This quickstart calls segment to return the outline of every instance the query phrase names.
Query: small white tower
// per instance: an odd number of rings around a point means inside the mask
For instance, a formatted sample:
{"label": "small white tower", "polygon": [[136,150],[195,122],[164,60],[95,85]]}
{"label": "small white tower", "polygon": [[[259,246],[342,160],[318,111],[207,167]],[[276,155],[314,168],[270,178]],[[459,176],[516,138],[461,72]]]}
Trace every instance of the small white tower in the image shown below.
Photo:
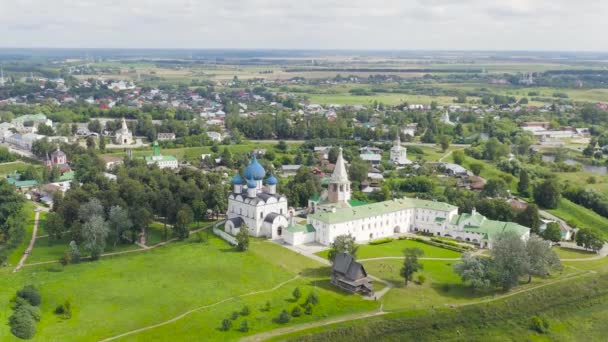
{"label": "small white tower", "polygon": [[232,182],[234,187],[233,188],[233,192],[236,194],[241,194],[243,191],[243,180],[240,174],[237,174],[237,175],[233,177]]}
{"label": "small white tower", "polygon": [[346,169],[345,162],[343,158],[343,151],[340,147],[339,153],[335,167],[329,184],[328,193],[328,200],[333,203],[342,202],[347,203],[351,198],[351,188],[350,190],[351,183],[348,178],[348,175]]}
{"label": "small white tower", "polygon": [[257,195],[257,182],[253,179],[249,179],[247,183],[247,197],[250,198],[255,198]]}
{"label": "small white tower", "polygon": [[272,194],[272,195],[276,194],[276,186],[278,182],[276,178],[272,175],[266,179],[266,190],[268,194]]}

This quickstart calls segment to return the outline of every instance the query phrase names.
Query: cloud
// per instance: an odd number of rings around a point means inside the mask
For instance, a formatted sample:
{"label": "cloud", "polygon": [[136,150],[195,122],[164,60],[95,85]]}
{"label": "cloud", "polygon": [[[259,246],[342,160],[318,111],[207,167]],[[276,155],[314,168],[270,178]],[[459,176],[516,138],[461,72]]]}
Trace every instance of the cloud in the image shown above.
{"label": "cloud", "polygon": [[608,3],[594,0],[500,0],[491,1],[477,0],[192,0],[22,0],[18,1],[0,0],[3,23],[0,27],[1,45],[10,47],[125,47],[214,48],[301,48],[374,49],[507,49],[516,50],[533,49],[556,50],[608,50],[608,40],[597,38],[608,31],[608,21],[603,19],[608,13]]}

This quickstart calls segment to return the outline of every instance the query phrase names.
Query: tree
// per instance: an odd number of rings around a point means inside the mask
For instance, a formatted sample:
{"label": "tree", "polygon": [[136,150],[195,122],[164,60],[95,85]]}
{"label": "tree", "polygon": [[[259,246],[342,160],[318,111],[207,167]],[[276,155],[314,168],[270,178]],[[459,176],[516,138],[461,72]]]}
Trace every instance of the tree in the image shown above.
{"label": "tree", "polygon": [[358,250],[358,247],[355,242],[355,238],[349,234],[347,235],[340,235],[335,237],[334,241],[330,245],[330,249],[328,255],[328,259],[333,263],[336,257],[340,253],[346,253],[350,255],[356,259],[356,255]]}
{"label": "tree", "polygon": [[315,305],[317,305],[319,302],[319,298],[316,292],[310,292],[306,300],[306,304]]}
{"label": "tree", "polygon": [[94,138],[91,136],[90,136],[86,138],[86,142],[87,150],[91,150],[90,151],[94,150],[96,145],[95,142]]}
{"label": "tree", "polygon": [[482,170],[484,169],[484,165],[479,163],[471,163],[470,166],[471,171],[477,176],[479,176],[480,175]]}
{"label": "tree", "polygon": [[97,216],[103,218],[104,216],[104,210],[103,206],[100,201],[96,198],[92,198],[86,203],[80,206],[78,212],[78,216],[81,221],[85,222],[91,219],[92,217]]}
{"label": "tree", "polygon": [[9,317],[9,324],[11,328],[11,333],[17,337],[23,339],[29,339],[33,338],[36,333],[36,324],[35,320],[29,312],[25,306],[18,306],[14,311],[13,315]]}
{"label": "tree", "polygon": [[175,233],[180,240],[188,237],[189,233],[188,225],[193,222],[193,215],[192,211],[188,205],[184,205],[177,213],[175,228]]}
{"label": "tree", "polygon": [[76,242],[77,241],[71,241],[69,245],[69,252],[68,250],[70,261],[75,264],[80,263],[81,257],[79,248]]}
{"label": "tree", "polygon": [[101,134],[102,127],[100,121],[96,119],[91,121],[90,121],[87,126],[90,131]]}
{"label": "tree", "polygon": [[281,324],[283,324],[288,323],[291,319],[291,317],[287,311],[287,310],[283,309],[277,318],[276,321]]}
{"label": "tree", "polygon": [[529,191],[530,183],[529,176],[526,170],[522,169],[519,174],[519,180],[517,188],[517,190],[521,196],[529,196]]}
{"label": "tree", "polygon": [[481,193],[482,196],[494,198],[503,198],[508,196],[508,186],[504,180],[499,178],[493,178],[488,180],[483,189]]}
{"label": "tree", "polygon": [[335,147],[335,146],[331,148],[330,149],[328,153],[328,161],[331,163],[336,163],[339,153],[339,147]]}
{"label": "tree", "polygon": [[602,249],[604,242],[599,233],[593,230],[582,228],[577,232],[575,240],[577,245],[585,248],[590,249],[596,252]]}
{"label": "tree", "polygon": [[558,207],[559,201],[561,197],[560,188],[556,179],[547,179],[540,184],[534,188],[534,198],[537,204],[542,207],[549,209],[554,209]]}
{"label": "tree", "polygon": [[276,146],[279,151],[286,152],[288,150],[288,146],[285,141],[281,140],[280,140]]}
{"label": "tree", "polygon": [[455,164],[462,165],[465,159],[465,156],[463,151],[461,150],[457,150],[452,153],[452,158]]}
{"label": "tree", "polygon": [[415,248],[408,248],[404,250],[405,258],[401,272],[401,276],[405,279],[405,284],[407,287],[408,282],[412,281],[414,273],[418,271],[423,269],[423,264],[419,263],[418,258],[424,256],[424,251],[417,247]]}
{"label": "tree", "polygon": [[243,316],[248,316],[250,314],[250,310],[248,306],[244,306],[241,310],[240,314]]}
{"label": "tree", "polygon": [[119,206],[111,206],[109,214],[108,223],[110,230],[110,238],[114,243],[115,247],[119,241],[128,239],[128,233],[131,229],[133,227],[133,223],[129,217],[128,210],[123,208]]}
{"label": "tree", "polygon": [[462,255],[461,259],[462,261],[454,265],[454,272],[459,275],[462,281],[469,284],[471,287],[472,291],[488,287],[491,283],[490,267],[488,259],[472,255],[471,253],[467,252]]}
{"label": "tree", "polygon": [[241,332],[247,332],[249,329],[249,325],[247,320],[243,320],[240,325],[239,330]]}
{"label": "tree", "polygon": [[249,247],[249,230],[247,226],[248,225],[242,224],[236,236],[237,243],[236,247],[238,251],[247,251]]}
{"label": "tree", "polygon": [[295,300],[298,301],[301,297],[301,292],[299,288],[300,287],[296,287],[293,292],[292,294]]}
{"label": "tree", "polygon": [[197,228],[200,228],[200,221],[204,220],[207,210],[207,208],[206,203],[200,200],[197,200],[192,203],[192,207],[193,217],[194,219],[197,223]]}
{"label": "tree", "polygon": [[350,180],[355,181],[360,183],[364,181],[368,178],[368,173],[369,167],[367,163],[361,160],[355,160],[350,164],[348,169],[348,173]]}
{"label": "tree", "polygon": [[520,277],[527,274],[529,269],[529,260],[526,249],[526,245],[519,235],[511,231],[507,231],[496,235],[492,244],[491,255],[493,267],[495,274],[495,281],[503,290],[507,291],[517,284]]}
{"label": "tree", "polygon": [[538,206],[535,204],[528,204],[528,206],[516,216],[516,221],[523,226],[531,228],[531,231],[538,234],[540,225],[540,219]]}
{"label": "tree", "polygon": [[551,248],[550,243],[536,236],[532,235],[526,242],[526,250],[529,261],[528,274],[528,283],[530,283],[533,275],[545,278],[549,276],[551,270],[558,270],[562,268],[560,260],[556,253]]}
{"label": "tree", "polygon": [[292,310],[291,315],[294,317],[300,317],[302,314],[302,312],[299,306],[297,304]]}
{"label": "tree", "polygon": [[101,136],[99,138],[99,148],[101,151],[105,151],[106,147],[106,142],[105,137]]}
{"label": "tree", "polygon": [[16,296],[25,300],[32,306],[39,306],[41,303],[41,296],[37,288],[31,285],[26,285],[21,289],[17,291]]}
{"label": "tree", "polygon": [[229,331],[232,325],[232,321],[229,319],[223,319],[222,322],[222,328],[220,328],[224,331]]}
{"label": "tree", "polygon": [[82,227],[82,236],[84,248],[89,251],[92,260],[97,260],[104,251],[107,237],[109,232],[109,228],[107,224],[101,216],[92,216]]}
{"label": "tree", "polygon": [[559,223],[555,222],[552,222],[548,223],[546,228],[541,234],[542,237],[546,240],[552,241],[553,242],[557,242],[561,241],[562,237],[561,230]]}
{"label": "tree", "polygon": [[62,216],[55,212],[48,212],[45,223],[45,229],[49,236],[49,241],[54,240],[60,240],[63,234],[66,230],[66,226]]}
{"label": "tree", "polygon": [[446,152],[449,148],[450,144],[450,140],[449,136],[445,135],[442,135],[439,143],[442,150],[442,152]]}

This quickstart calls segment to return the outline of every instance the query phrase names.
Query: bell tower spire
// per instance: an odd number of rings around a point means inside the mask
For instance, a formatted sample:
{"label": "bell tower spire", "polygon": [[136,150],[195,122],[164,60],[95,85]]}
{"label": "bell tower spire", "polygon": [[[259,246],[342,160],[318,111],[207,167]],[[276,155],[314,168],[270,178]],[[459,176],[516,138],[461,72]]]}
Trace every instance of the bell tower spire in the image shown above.
{"label": "bell tower spire", "polygon": [[351,183],[348,178],[345,163],[343,156],[343,151],[340,147],[339,153],[331,179],[329,185],[328,193],[328,197],[329,201],[333,203],[342,202],[347,203],[351,198],[351,188],[350,190]]}

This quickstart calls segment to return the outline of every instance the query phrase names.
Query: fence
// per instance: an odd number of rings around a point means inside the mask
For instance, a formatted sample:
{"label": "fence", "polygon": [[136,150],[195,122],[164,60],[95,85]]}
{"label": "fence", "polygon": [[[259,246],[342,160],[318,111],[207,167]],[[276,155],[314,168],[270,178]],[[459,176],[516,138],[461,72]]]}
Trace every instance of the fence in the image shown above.
{"label": "fence", "polygon": [[234,246],[238,245],[236,238],[222,230],[219,227],[225,223],[225,221],[220,221],[213,226],[213,233],[217,236],[221,238],[230,244]]}

